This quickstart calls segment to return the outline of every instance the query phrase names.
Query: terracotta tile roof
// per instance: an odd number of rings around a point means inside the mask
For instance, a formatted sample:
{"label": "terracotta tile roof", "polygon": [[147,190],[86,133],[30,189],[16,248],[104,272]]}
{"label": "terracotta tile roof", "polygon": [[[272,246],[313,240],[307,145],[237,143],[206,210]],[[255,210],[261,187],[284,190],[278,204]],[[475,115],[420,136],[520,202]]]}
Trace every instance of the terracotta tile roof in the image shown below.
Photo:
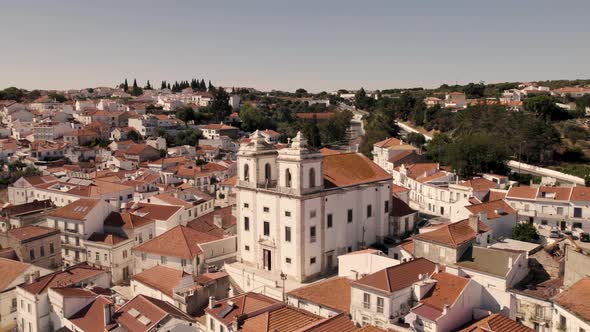
{"label": "terracotta tile roof", "polygon": [[[161,321],[167,317],[170,316],[189,322],[194,322],[194,319],[169,303],[150,297],[142,295],[138,295],[126,303],[116,311],[116,321],[126,330],[130,332],[146,332],[152,329]],[[147,324],[142,323],[139,318],[146,317],[150,322]],[[135,315],[135,311],[139,313],[139,315]]]}
{"label": "terracotta tile roof", "polygon": [[394,183],[391,187],[391,191],[392,193],[409,192],[409,189],[395,184]]}
{"label": "terracotta tile roof", "polygon": [[507,192],[507,191],[490,190],[488,197],[488,201],[493,201],[500,200],[506,198]]}
{"label": "terracotta tile roof", "polygon": [[392,196],[391,212],[390,214],[395,217],[407,216],[418,211],[412,209],[409,205],[402,200],[394,196]]}
{"label": "terracotta tile roof", "polygon": [[57,271],[48,275],[39,278],[33,282],[22,286],[23,289],[30,293],[39,294],[46,292],[48,288],[65,287],[73,285],[92,278],[104,273],[101,269],[95,268],[84,263],[68,267],[68,268],[62,271]]}
{"label": "terracotta tile roof", "polygon": [[232,186],[232,187],[236,185],[238,177],[237,176],[233,176],[225,180],[221,183],[221,185],[226,186]]}
{"label": "terracotta tile roof", "polygon": [[381,148],[387,148],[393,146],[397,146],[405,144],[403,142],[403,141],[393,137],[392,137],[385,139],[374,144],[374,146]]}
{"label": "terracotta tile roof", "polygon": [[435,264],[423,258],[420,258],[407,262],[378,271],[353,282],[352,285],[359,285],[379,290],[390,293],[409,287],[419,280],[419,275],[424,274],[432,274],[435,270]]}
{"label": "terracotta tile roof", "polygon": [[484,178],[473,178],[473,179],[462,181],[459,184],[466,187],[469,187],[476,191],[487,191],[491,189],[495,189],[498,185],[494,182]]}
{"label": "terracotta tile roof", "polygon": [[11,284],[11,283],[28,269],[31,265],[17,261],[0,257],[0,291],[4,291],[7,286]]}
{"label": "terracotta tile roof", "polygon": [[103,332],[108,331],[116,325],[115,322],[105,325],[105,306],[109,305],[113,305],[113,302],[102,296],[98,296],[94,301],[77,312],[72,316],[68,318],[69,321],[84,332]]}
{"label": "terracotta tile roof", "polygon": [[[234,319],[234,317],[252,313],[266,309],[270,310],[270,308],[285,305],[271,298],[258,293],[249,292],[233,297],[216,302],[213,308],[208,308],[204,311],[212,316],[226,325],[229,325]],[[233,301],[233,309],[223,317],[220,316],[221,311],[228,306],[228,301]]]}
{"label": "terracotta tile roof", "polygon": [[191,228],[179,225],[146,242],[135,247],[134,251],[146,252],[163,256],[179,257],[186,259],[192,259],[202,252],[199,244],[206,243],[220,239],[221,237],[197,231]]}
{"label": "terracotta tile roof", "polygon": [[338,154],[342,153],[341,152],[333,149],[325,148],[326,147],[322,148],[318,151],[324,156]]}
{"label": "terracotta tile roof", "polygon": [[317,282],[310,285],[299,288],[288,293],[288,295],[296,298],[301,299],[335,310],[348,313],[350,308],[351,281],[345,277],[335,277]]}
{"label": "terracotta tile roof", "polygon": [[416,153],[416,150],[405,150],[388,159],[388,163],[389,162],[395,165],[408,164],[428,163],[428,159],[424,156]]}
{"label": "terracotta tile roof", "polygon": [[97,296],[97,294],[90,290],[84,288],[74,287],[61,287],[63,288],[57,287],[59,288],[52,288],[53,290],[54,291],[58,293],[64,297],[89,297],[93,298]]}
{"label": "terracotta tile roof", "polygon": [[297,331],[298,332],[331,332],[335,331],[342,332],[356,332],[357,329],[354,323],[349,319],[347,314],[341,312],[341,314],[315,322]]}
{"label": "terracotta tile roof", "polygon": [[570,201],[583,201],[587,202],[590,201],[590,187],[585,187],[575,186],[577,187],[573,187],[571,194]]}
{"label": "terracotta tile roof", "polygon": [[164,221],[169,219],[183,207],[178,206],[155,204],[147,203],[143,203],[139,202],[141,203],[136,203],[129,207],[126,212],[140,216],[145,218]]}
{"label": "terracotta tile roof", "polygon": [[[575,189],[574,188],[583,188],[585,187],[575,187],[573,188],[569,187],[554,187],[542,186],[539,187],[538,196],[540,198],[548,198],[546,194],[553,194],[555,200],[561,200],[565,201],[569,200],[572,193]],[[590,195],[586,198],[590,200]],[[587,192],[590,194],[590,191]]]}
{"label": "terracotta tile roof", "polygon": [[400,245],[401,249],[413,255],[414,251],[414,244],[413,239],[410,239],[410,240],[402,242]]}
{"label": "terracotta tile roof", "polygon": [[[415,235],[413,236],[414,240],[422,240],[437,243],[449,247],[456,248],[476,238],[476,232],[469,224],[469,218],[461,221],[442,226],[432,231]],[[479,226],[480,232],[484,232],[489,231],[489,227],[479,220]]]}
{"label": "terracotta tile roof", "polygon": [[310,313],[306,311],[287,306],[283,306],[275,309],[267,311],[253,317],[245,319],[239,331],[248,332],[273,332],[277,331],[286,332],[293,332],[298,331],[311,323],[321,320],[321,317]]}
{"label": "terracotta tile roof", "polygon": [[127,241],[128,239],[119,236],[114,234],[98,233],[94,232],[87,240],[84,241],[89,241],[93,242],[100,243],[111,246],[114,246],[123,242]]}
{"label": "terracotta tile roof", "polygon": [[229,276],[226,272],[222,271],[219,271],[215,272],[209,272],[201,274],[197,275],[199,276],[194,277],[194,281],[202,285],[206,285],[208,283],[212,281],[221,279],[226,278]]}
{"label": "terracotta tile roof", "polygon": [[415,179],[428,176],[427,174],[432,173],[436,173],[439,169],[439,163],[420,163],[418,164],[411,164],[405,165],[407,177],[408,176]]}
{"label": "terracotta tile roof", "polygon": [[94,209],[99,202],[99,199],[87,199],[79,199],[65,206],[52,211],[48,214],[49,216],[75,220],[84,220],[89,213]]}
{"label": "terracotta tile roof", "polygon": [[590,321],[590,307],[587,301],[590,297],[590,278],[586,277],[581,279],[558,295],[552,298],[553,302],[587,322]]}
{"label": "terracotta tile roof", "polygon": [[425,306],[434,309],[442,314],[445,305],[453,305],[459,297],[463,290],[469,282],[469,278],[460,277],[444,272],[440,272],[431,276],[431,279],[436,280],[435,284],[425,297],[420,300],[423,306]]}
{"label": "terracotta tile roof", "polygon": [[[237,222],[236,217],[232,213],[232,206],[227,206],[227,207],[219,209],[213,211],[188,222],[187,227],[191,228],[200,232],[211,234],[215,236],[222,237],[224,233],[224,230],[235,226]],[[221,216],[221,228],[215,225],[215,216]]]}
{"label": "terracotta tile roof", "polygon": [[497,313],[490,315],[475,322],[465,328],[460,330],[459,332],[533,332],[534,330],[519,323],[507,317]]}
{"label": "terracotta tile roof", "polygon": [[466,206],[466,209],[472,214],[476,215],[482,212],[486,214],[486,219],[494,219],[510,214],[516,214],[516,211],[508,204],[503,200],[496,200],[469,206]]}
{"label": "terracotta tile roof", "polygon": [[24,242],[40,238],[57,234],[60,234],[60,231],[52,228],[42,226],[32,225],[27,225],[25,226],[8,230],[6,233],[10,236]]}
{"label": "terracotta tile roof", "polygon": [[514,186],[512,187],[511,187],[506,196],[508,198],[516,198],[531,199],[535,199],[537,196],[538,188],[535,188],[527,186],[522,186],[518,187]]}
{"label": "terracotta tile roof", "polygon": [[154,220],[137,215],[127,212],[111,212],[107,217],[104,222],[104,226],[120,227],[126,229],[131,229],[154,223]]}
{"label": "terracotta tile roof", "polygon": [[363,155],[356,153],[342,153],[339,154],[324,156],[324,184],[326,188],[343,187],[373,182],[385,180],[391,180],[391,175]]}
{"label": "terracotta tile roof", "polygon": [[218,130],[222,129],[225,130],[234,129],[238,130],[238,128],[221,123],[219,124],[209,124],[202,127],[205,129],[214,130]]}
{"label": "terracotta tile roof", "polygon": [[172,297],[174,288],[180,283],[182,279],[189,275],[185,272],[181,270],[178,270],[160,265],[157,265],[151,268],[134,275],[131,278],[150,287],[160,291],[168,296]]}

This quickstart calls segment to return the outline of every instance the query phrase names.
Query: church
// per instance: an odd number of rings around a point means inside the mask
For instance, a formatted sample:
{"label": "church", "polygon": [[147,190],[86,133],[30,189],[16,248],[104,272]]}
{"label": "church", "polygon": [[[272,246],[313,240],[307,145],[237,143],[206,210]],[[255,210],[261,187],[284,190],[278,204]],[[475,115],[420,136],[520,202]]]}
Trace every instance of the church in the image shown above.
{"label": "church", "polygon": [[366,157],[357,153],[339,153],[331,150],[319,151],[308,146],[306,139],[299,133],[284,147],[278,150],[275,145],[268,144],[260,133],[256,130],[247,142],[241,144],[237,155],[238,179],[236,185],[238,241],[238,262],[258,270],[265,270],[264,274],[278,276],[283,272],[291,280],[306,282],[337,267],[337,256],[383,241],[390,229],[389,219],[392,179],[390,175]]}

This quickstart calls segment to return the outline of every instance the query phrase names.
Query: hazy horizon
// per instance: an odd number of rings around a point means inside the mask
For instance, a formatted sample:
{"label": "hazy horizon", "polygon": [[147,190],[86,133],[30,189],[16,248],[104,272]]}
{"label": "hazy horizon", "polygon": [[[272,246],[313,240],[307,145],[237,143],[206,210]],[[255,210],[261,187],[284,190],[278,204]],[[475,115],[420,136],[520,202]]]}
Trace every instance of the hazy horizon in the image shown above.
{"label": "hazy horizon", "polygon": [[253,87],[266,92],[273,89],[291,91],[301,87],[313,92],[360,88],[375,89],[420,87],[433,88],[445,83],[527,81],[590,78],[590,48],[587,44],[590,34],[586,16],[590,9],[589,1],[570,1],[566,5],[548,1],[502,1],[479,3],[464,1],[422,1],[418,2],[378,1],[365,2],[341,1],[282,3],[267,1],[256,1],[248,3],[184,1],[169,3],[153,1],[128,1],[74,2],[61,0],[50,3],[46,1],[22,1],[3,4],[0,14],[0,31],[6,36],[0,58],[0,89],[12,86],[29,89],[76,89],[100,86],[115,86],[127,78],[131,84],[135,77],[142,87],[148,79],[157,88],[161,81],[200,79],[211,80],[214,85]]}

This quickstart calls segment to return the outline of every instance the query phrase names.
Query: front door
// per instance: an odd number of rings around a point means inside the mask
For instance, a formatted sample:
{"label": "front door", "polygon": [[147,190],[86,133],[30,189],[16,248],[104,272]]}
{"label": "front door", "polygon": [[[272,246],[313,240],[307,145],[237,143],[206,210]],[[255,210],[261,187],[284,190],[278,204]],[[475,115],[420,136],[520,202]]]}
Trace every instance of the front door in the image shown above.
{"label": "front door", "polygon": [[271,251],[266,249],[263,249],[263,266],[264,270],[272,271],[271,270]]}
{"label": "front door", "polygon": [[123,273],[123,280],[128,280],[129,274],[129,267],[124,267],[122,271]]}
{"label": "front door", "polygon": [[566,230],[566,221],[561,221],[561,230],[564,231]]}
{"label": "front door", "polygon": [[327,271],[331,271],[334,268],[333,263],[333,255],[332,253],[328,253],[326,257],[326,267]]}

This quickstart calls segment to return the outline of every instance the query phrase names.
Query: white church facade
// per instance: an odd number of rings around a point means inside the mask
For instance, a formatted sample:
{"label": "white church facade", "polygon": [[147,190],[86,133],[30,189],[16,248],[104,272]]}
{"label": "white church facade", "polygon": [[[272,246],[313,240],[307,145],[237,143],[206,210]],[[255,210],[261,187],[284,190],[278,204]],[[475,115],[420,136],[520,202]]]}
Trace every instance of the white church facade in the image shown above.
{"label": "white church facade", "polygon": [[238,261],[242,264],[258,270],[264,270],[267,275],[277,276],[284,272],[291,280],[302,282],[309,280],[336,267],[338,256],[382,241],[391,228],[389,218],[392,179],[390,175],[363,155],[355,153],[334,153],[324,154],[309,147],[300,133],[284,148],[278,150],[264,141],[264,137],[255,131],[249,142],[241,145],[238,154],[238,180],[236,185],[238,234]]}

